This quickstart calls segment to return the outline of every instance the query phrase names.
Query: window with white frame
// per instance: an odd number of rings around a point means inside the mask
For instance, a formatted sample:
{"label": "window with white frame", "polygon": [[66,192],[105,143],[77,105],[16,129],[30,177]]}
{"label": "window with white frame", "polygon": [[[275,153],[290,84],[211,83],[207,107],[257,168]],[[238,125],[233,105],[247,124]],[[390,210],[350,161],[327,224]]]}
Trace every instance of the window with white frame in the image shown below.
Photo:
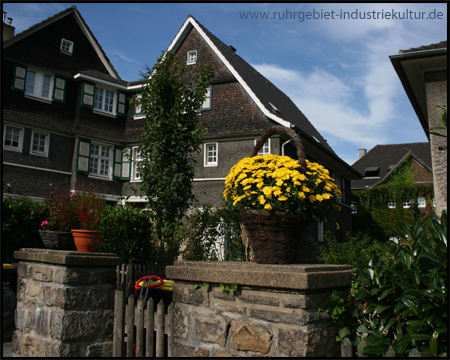
{"label": "window with white frame", "polygon": [[419,208],[425,208],[426,206],[426,202],[425,197],[421,196],[417,198],[417,204]]}
{"label": "window with white frame", "polygon": [[46,99],[51,100],[51,96],[53,92],[53,77],[47,74],[40,72],[32,70],[27,70],[27,76],[25,92],[28,95]]}
{"label": "window with white frame", "polygon": [[38,155],[43,156],[48,156],[49,140],[49,134],[33,130],[32,133],[32,139],[30,151],[30,154]]}
{"label": "window with white frame", "polygon": [[[270,139],[267,139],[266,141],[258,152],[257,156],[258,155],[263,155],[270,154]],[[254,141],[254,144],[255,146],[258,140],[256,138]]]}
{"label": "window with white frame", "polygon": [[205,99],[202,104],[201,110],[203,111],[212,109],[212,86],[210,85],[207,89],[205,96],[206,96]]}
{"label": "window with white frame", "polygon": [[132,180],[136,181],[140,181],[141,179],[141,177],[139,171],[139,167],[138,165],[141,160],[142,160],[141,155],[141,150],[138,148],[140,147],[133,147],[132,150],[132,159],[133,163],[132,168]]}
{"label": "window with white frame", "polygon": [[355,203],[351,203],[351,213],[353,214],[357,214],[357,205]]}
{"label": "window with white frame", "polygon": [[187,52],[187,65],[194,64],[196,63],[197,59],[197,50],[192,50]]}
{"label": "window with white frame", "polygon": [[205,153],[204,164],[206,166],[217,166],[218,162],[218,144],[216,143],[208,143],[204,145],[204,155]]}
{"label": "window with white frame", "polygon": [[89,173],[91,175],[106,177],[110,177],[111,172],[112,156],[113,152],[111,146],[102,145],[98,144],[91,144],[90,150]]}
{"label": "window with white frame", "polygon": [[9,125],[5,125],[4,129],[3,140],[3,149],[22,152],[23,136],[23,128],[21,128]]}
{"label": "window with white frame", "polygon": [[72,55],[73,51],[73,42],[62,38],[61,41],[60,49],[61,51],[62,52],[69,55]]}
{"label": "window with white frame", "polygon": [[396,209],[396,203],[393,201],[388,201],[388,208],[394,209],[395,207]]}
{"label": "window with white frame", "polygon": [[104,89],[96,87],[95,89],[94,98],[94,109],[107,112],[109,113],[113,113],[114,105],[114,100],[115,96],[114,92]]}
{"label": "window with white frame", "polygon": [[403,208],[409,208],[411,205],[411,200],[409,199],[404,199],[403,202]]}
{"label": "window with white frame", "polygon": [[322,221],[318,221],[318,240],[319,242],[323,242],[324,240],[324,222]]}

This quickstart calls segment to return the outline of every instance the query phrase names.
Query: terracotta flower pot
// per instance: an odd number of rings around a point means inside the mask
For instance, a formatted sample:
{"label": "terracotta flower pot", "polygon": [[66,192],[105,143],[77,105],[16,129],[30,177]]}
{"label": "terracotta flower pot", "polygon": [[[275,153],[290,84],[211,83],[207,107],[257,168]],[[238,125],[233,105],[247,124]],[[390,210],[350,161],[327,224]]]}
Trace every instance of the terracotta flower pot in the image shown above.
{"label": "terracotta flower pot", "polygon": [[76,247],[79,252],[94,252],[97,248],[101,239],[102,231],[88,230],[82,230],[74,229],[70,231],[73,233],[74,242]]}
{"label": "terracotta flower pot", "polygon": [[76,250],[72,233],[70,232],[55,231],[45,230],[39,230],[40,236],[46,248],[57,250]]}

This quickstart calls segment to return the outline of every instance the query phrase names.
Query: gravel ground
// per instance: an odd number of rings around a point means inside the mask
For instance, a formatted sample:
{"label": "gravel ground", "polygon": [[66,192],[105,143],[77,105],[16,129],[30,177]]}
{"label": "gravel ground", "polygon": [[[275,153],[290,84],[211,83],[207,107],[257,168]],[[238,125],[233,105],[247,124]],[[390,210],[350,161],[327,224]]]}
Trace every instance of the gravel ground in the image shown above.
{"label": "gravel ground", "polygon": [[4,358],[7,357],[13,357],[12,348],[12,343],[10,342],[4,342],[6,343],[2,343],[3,349],[2,357]]}

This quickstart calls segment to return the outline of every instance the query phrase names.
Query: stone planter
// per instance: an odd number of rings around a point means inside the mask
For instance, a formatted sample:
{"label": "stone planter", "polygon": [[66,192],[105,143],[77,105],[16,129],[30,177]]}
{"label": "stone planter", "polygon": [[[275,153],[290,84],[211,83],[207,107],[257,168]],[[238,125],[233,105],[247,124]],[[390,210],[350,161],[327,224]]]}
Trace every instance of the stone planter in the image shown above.
{"label": "stone planter", "polygon": [[52,231],[46,230],[39,230],[40,236],[46,248],[57,250],[76,250],[73,236],[71,232]]}
{"label": "stone planter", "polygon": [[74,241],[76,247],[79,252],[94,252],[97,248],[101,238],[102,231],[89,230],[81,230],[75,229],[71,230],[73,235]]}

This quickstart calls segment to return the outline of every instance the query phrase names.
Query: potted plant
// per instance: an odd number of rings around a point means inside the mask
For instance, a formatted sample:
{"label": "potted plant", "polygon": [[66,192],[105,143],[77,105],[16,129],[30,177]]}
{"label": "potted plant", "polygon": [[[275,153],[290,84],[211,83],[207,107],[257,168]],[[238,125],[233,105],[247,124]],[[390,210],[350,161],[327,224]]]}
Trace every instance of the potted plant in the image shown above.
{"label": "potted plant", "polygon": [[72,234],[70,230],[77,226],[78,221],[74,205],[74,194],[68,189],[55,188],[50,182],[51,190],[44,200],[49,212],[49,219],[42,221],[39,233],[44,244],[48,248],[58,250],[76,250],[74,243]]}
{"label": "potted plant", "polygon": [[[255,261],[261,263],[290,263],[294,261],[301,232],[315,219],[324,221],[333,207],[340,208],[336,201],[340,195],[340,191],[326,169],[320,164],[311,162],[305,159],[302,143],[295,131],[280,126],[276,126],[269,129],[256,144],[251,157],[244,158],[234,165],[226,179],[224,196],[235,209],[240,210],[239,217],[247,232],[254,256]],[[289,157],[270,154],[255,156],[268,137],[277,133],[291,136],[297,149],[298,161]]]}
{"label": "potted plant", "polygon": [[95,251],[101,238],[102,232],[96,230],[98,222],[103,212],[106,202],[103,196],[99,195],[99,183],[91,183],[88,185],[81,183],[75,184],[76,190],[76,195],[74,198],[74,206],[78,222],[80,226],[79,229],[71,229],[75,244],[79,252],[91,252]]}

